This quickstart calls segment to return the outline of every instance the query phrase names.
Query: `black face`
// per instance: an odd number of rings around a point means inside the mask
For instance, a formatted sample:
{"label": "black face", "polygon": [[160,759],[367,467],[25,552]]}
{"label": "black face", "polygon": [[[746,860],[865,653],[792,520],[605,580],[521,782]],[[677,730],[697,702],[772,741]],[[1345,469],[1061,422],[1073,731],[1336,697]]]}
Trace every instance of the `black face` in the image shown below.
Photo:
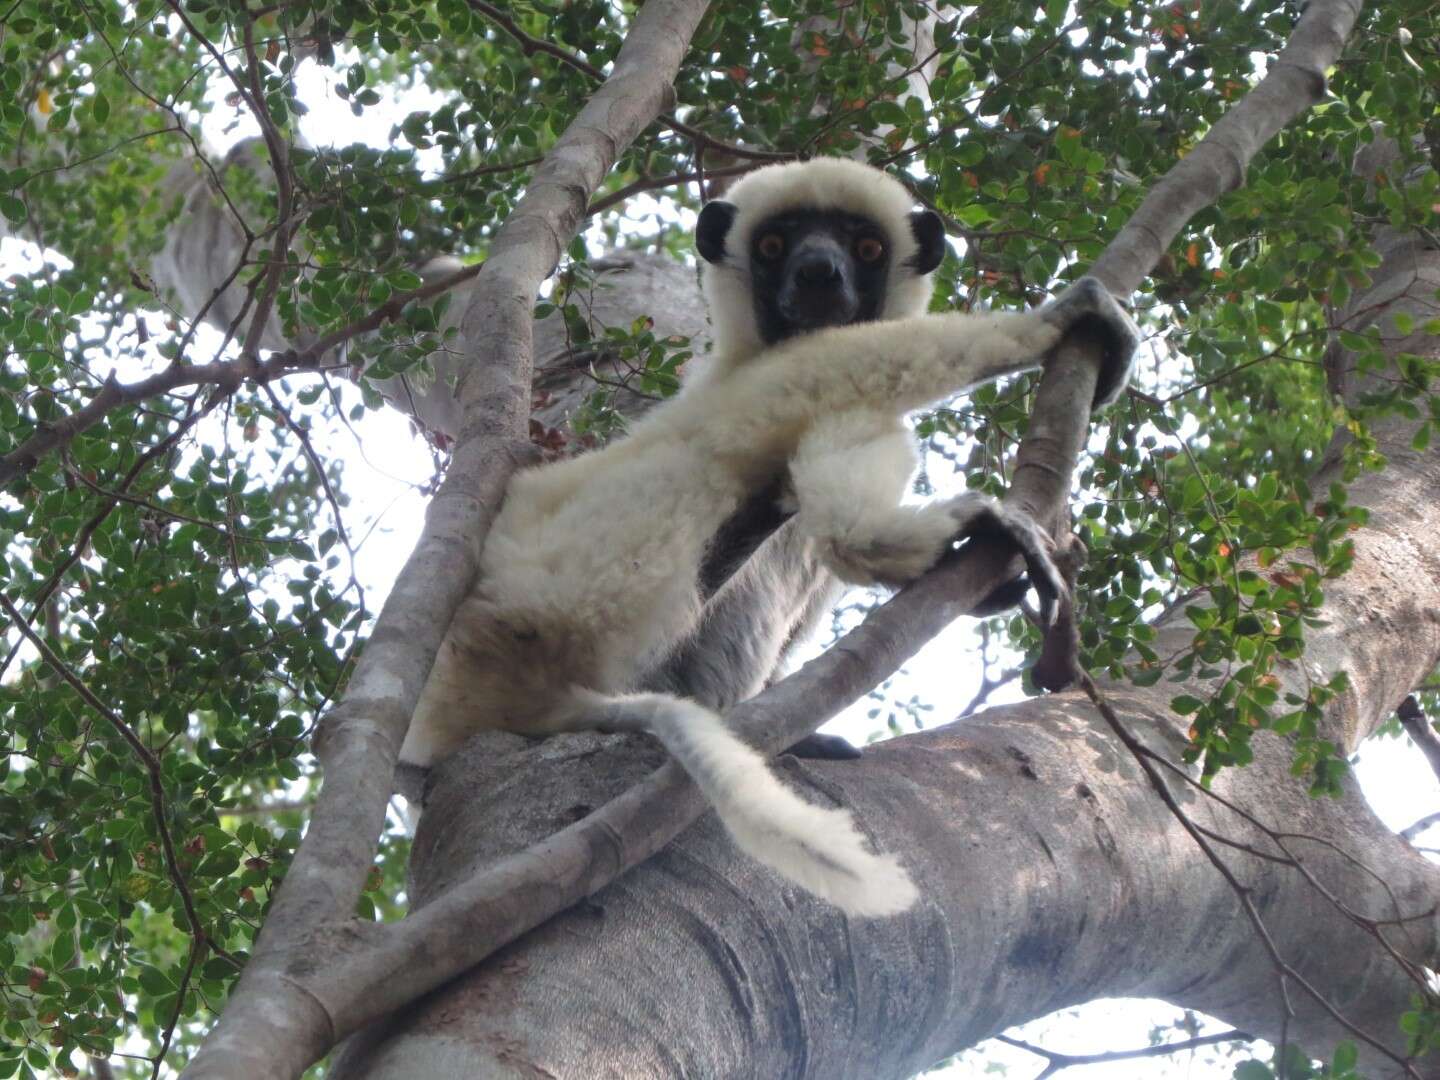
{"label": "black face", "polygon": [[[877,319],[882,311],[892,264],[892,240],[883,228],[870,218],[835,210],[796,210],[777,215],[759,224],[751,233],[749,259],[755,314],[761,339],[769,344],[821,327],[844,325]],[[708,262],[719,263],[731,254],[724,244],[737,210],[732,204],[716,201],[703,207],[697,229],[697,250]],[[911,213],[908,223],[920,249],[909,263],[922,275],[938,266],[946,250],[940,218],[927,210]]]}

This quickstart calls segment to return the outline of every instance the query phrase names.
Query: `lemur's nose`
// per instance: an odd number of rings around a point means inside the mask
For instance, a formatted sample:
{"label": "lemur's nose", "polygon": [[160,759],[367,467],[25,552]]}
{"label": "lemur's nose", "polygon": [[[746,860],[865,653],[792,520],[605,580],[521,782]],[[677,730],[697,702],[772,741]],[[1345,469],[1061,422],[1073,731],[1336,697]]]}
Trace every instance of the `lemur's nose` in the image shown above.
{"label": "lemur's nose", "polygon": [[791,255],[790,270],[794,284],[805,289],[831,288],[843,282],[845,251],[829,234],[812,232],[801,239]]}
{"label": "lemur's nose", "polygon": [[824,286],[833,284],[841,278],[841,267],[831,251],[821,249],[804,252],[797,258],[795,269],[796,280],[802,285],[810,287]]}

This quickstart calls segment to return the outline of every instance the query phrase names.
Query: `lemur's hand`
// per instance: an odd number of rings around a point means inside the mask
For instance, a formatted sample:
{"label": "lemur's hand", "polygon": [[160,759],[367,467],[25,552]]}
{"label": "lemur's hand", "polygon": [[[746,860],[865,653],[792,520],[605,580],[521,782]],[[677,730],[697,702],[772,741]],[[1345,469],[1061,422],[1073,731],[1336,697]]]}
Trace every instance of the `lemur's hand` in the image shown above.
{"label": "lemur's hand", "polygon": [[1128,384],[1140,335],[1135,324],[1098,279],[1087,276],[1074,283],[1038,310],[1041,318],[1062,330],[1062,341],[1078,334],[1098,338],[1105,351],[1092,408],[1099,409],[1114,402]]}
{"label": "lemur's hand", "polygon": [[[961,538],[980,535],[996,535],[1015,544],[1024,558],[1027,575],[1040,600],[1039,613],[1043,627],[1048,628],[1054,623],[1060,599],[1069,589],[1052,556],[1053,543],[1050,537],[1028,514],[979,493],[968,492],[947,501],[946,505]],[[1024,593],[1023,587],[1016,590],[1002,585],[991,594],[977,614],[990,614],[1018,603]]]}

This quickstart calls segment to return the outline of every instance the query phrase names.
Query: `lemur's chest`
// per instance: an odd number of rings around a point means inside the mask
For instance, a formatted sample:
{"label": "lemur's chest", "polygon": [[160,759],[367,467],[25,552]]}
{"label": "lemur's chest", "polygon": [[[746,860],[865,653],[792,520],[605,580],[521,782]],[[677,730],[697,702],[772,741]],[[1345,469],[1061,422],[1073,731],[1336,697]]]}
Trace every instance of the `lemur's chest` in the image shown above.
{"label": "lemur's chest", "polygon": [[782,470],[745,497],[714,533],[707,547],[698,571],[697,584],[702,602],[714,595],[725,583],[794,512],[790,505],[788,470]]}

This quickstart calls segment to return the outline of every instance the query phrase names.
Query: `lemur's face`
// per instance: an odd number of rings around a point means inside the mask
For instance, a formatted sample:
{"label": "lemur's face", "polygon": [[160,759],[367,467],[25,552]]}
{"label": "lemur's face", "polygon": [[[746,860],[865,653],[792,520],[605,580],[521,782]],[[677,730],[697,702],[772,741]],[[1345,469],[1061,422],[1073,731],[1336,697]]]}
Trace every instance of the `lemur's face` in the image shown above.
{"label": "lemur's face", "polygon": [[749,262],[755,313],[761,337],[768,345],[818,327],[843,325],[876,319],[883,308],[885,288],[891,261],[891,241],[879,225],[867,218],[842,212],[806,210],[779,214],[759,224],[750,237]]}
{"label": "lemur's face", "polygon": [[[833,209],[793,209],[771,216],[750,229],[745,252],[757,329],[767,346],[815,329],[874,320],[882,316],[894,261],[895,239],[887,229],[870,217]],[[708,262],[719,263],[738,255],[727,243],[737,210],[731,203],[715,201],[703,207],[697,229],[697,250]],[[943,227],[936,214],[919,210],[895,225],[910,230],[920,250],[908,261],[919,273],[930,273],[944,255]]]}

